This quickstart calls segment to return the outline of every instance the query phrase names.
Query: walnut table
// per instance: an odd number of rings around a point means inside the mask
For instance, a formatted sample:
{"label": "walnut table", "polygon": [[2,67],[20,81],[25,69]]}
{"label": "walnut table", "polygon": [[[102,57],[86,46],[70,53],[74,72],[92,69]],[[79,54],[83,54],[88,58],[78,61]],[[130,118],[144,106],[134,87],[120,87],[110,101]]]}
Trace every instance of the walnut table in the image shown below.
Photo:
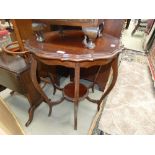
{"label": "walnut table", "polygon": [[[45,41],[41,43],[37,42],[35,37],[31,38],[25,42],[25,47],[32,53],[31,76],[33,82],[36,88],[48,104],[50,108],[50,112],[53,105],[59,103],[65,99],[74,102],[74,129],[77,129],[77,118],[78,102],[83,99],[87,98],[89,100],[98,104],[98,110],[100,105],[100,104],[103,99],[110,91],[113,87],[116,81],[117,75],[117,62],[118,54],[122,51],[119,47],[119,39],[109,35],[105,34],[99,38],[95,40],[96,47],[93,49],[89,49],[84,46],[81,42],[84,34],[80,31],[76,31],[68,30],[70,31],[65,31],[63,36],[58,32],[49,32],[45,34]],[[63,97],[58,102],[54,102],[48,99],[48,98],[42,90],[39,85],[37,81],[36,75],[37,63],[38,61],[43,63],[47,65],[59,65],[75,69],[74,81],[66,85],[63,89]],[[88,68],[93,66],[108,65],[113,68],[113,79],[110,86],[108,88],[103,94],[99,100],[93,100],[88,97],[88,88],[84,85],[80,83],[80,68]],[[95,76],[97,78],[97,72]]]}

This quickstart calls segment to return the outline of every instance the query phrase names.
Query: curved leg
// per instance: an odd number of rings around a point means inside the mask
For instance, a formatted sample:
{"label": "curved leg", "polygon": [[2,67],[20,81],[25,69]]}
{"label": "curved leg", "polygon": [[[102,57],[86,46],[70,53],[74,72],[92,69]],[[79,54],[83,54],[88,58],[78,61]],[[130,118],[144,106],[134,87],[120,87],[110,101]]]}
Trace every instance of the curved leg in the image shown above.
{"label": "curved leg", "polygon": [[48,115],[50,116],[52,109],[52,103],[48,98],[41,88],[37,80],[36,72],[37,70],[37,62],[33,57],[32,55],[31,66],[31,71],[30,69],[31,79],[34,85],[34,86],[40,94],[44,100],[48,105],[49,107],[49,114]]}
{"label": "curved leg", "polygon": [[86,99],[91,102],[96,103],[100,102],[98,101],[100,100],[97,100],[93,99],[88,96],[87,95]]}
{"label": "curved leg", "polygon": [[110,92],[114,86],[116,82],[118,74],[118,55],[113,61],[112,63],[113,77],[111,84],[108,88],[104,93],[100,99],[98,103],[98,111],[100,107],[100,105],[103,100]]}
{"label": "curved leg", "polygon": [[99,67],[93,81],[92,87],[92,91],[94,94],[95,81],[96,83],[97,78],[102,66],[99,66]]}
{"label": "curved leg", "polygon": [[56,93],[56,89],[61,90],[63,89],[56,85],[56,83],[54,81],[53,77],[51,73],[48,73],[52,84],[54,88],[53,95]]}
{"label": "curved leg", "polygon": [[[89,101],[95,103],[99,104],[98,105],[97,109],[99,110],[100,106],[101,103],[106,96],[107,96],[114,86],[116,82],[118,73],[118,57],[117,57],[111,62],[111,66],[113,71],[113,77],[112,81],[110,85],[107,89],[103,94],[99,100],[97,100],[93,99],[88,96],[85,98]],[[97,75],[100,70],[101,69],[99,69],[96,75]]]}
{"label": "curved leg", "polygon": [[42,87],[42,89],[45,88],[45,87],[47,83],[45,81],[44,84]]}
{"label": "curved leg", "polygon": [[34,106],[30,107],[28,111],[29,114],[29,118],[25,125],[27,128],[31,122],[32,122],[34,114],[34,111],[36,108],[35,104]]}

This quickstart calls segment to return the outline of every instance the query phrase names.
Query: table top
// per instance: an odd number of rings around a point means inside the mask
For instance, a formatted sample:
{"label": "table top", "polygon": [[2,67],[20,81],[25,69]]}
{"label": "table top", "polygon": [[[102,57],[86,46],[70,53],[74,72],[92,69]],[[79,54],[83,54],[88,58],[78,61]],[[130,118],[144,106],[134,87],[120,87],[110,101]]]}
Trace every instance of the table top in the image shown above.
{"label": "table top", "polygon": [[55,25],[59,25],[74,26],[89,27],[94,27],[95,25],[95,27],[101,24],[102,22],[103,24],[104,19],[33,19],[33,22],[46,23],[44,24]]}
{"label": "table top", "polygon": [[67,60],[74,61],[86,61],[84,60],[92,61],[102,59],[107,59],[112,58],[118,54],[121,50],[119,47],[119,39],[107,34],[103,34],[103,36],[99,38],[97,38],[95,42],[96,46],[94,49],[90,49],[86,48],[82,42],[84,38],[84,35],[82,31],[78,30],[67,30],[69,31],[64,31],[63,38],[62,36],[58,31],[50,32],[44,34],[45,38],[45,41],[41,43],[36,41],[36,37],[34,36],[25,42],[25,48],[37,56],[41,58],[48,59],[58,59],[63,61]]}

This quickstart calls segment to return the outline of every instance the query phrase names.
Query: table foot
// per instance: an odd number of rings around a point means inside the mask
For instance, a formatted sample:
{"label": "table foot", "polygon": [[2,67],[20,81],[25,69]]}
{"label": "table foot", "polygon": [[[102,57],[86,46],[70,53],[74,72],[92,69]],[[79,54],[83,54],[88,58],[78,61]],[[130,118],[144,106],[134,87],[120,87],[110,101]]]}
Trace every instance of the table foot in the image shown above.
{"label": "table foot", "polygon": [[77,115],[78,107],[78,103],[74,103],[74,130],[77,130]]}
{"label": "table foot", "polygon": [[32,122],[34,114],[34,112],[37,106],[35,105],[33,105],[33,106],[29,108],[28,112],[29,114],[29,118],[25,125],[27,128],[31,122]]}
{"label": "table foot", "polygon": [[50,105],[49,108],[49,112],[48,116],[50,117],[52,112],[52,105]]}
{"label": "table foot", "polygon": [[12,97],[15,93],[15,91],[11,91],[10,94]]}

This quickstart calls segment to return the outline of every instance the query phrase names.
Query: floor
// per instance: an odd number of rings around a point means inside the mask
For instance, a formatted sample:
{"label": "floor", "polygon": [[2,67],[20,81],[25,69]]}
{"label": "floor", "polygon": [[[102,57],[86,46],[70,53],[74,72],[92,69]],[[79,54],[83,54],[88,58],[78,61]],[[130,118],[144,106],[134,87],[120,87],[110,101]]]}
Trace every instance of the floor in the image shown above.
{"label": "floor", "polygon": [[106,103],[99,122],[99,129],[109,134],[125,135],[135,135],[140,134],[147,135],[151,135],[155,134],[155,96],[153,84],[148,66],[148,62],[146,56],[140,53],[138,53],[132,50],[124,50],[119,68],[119,72],[118,76],[117,81],[113,89],[110,93],[107,98]]}
{"label": "floor", "polygon": [[142,31],[136,31],[134,35],[132,37],[131,34],[132,30],[134,29],[135,25],[136,24],[134,20],[131,20],[130,24],[128,29],[123,31],[122,36],[122,43],[126,48],[142,52],[144,52],[143,47],[143,43],[145,35],[146,34]]}
{"label": "floor", "polygon": [[[35,111],[34,119],[30,126],[29,127],[25,127],[25,125],[24,125],[28,118],[28,113],[27,113],[29,106],[27,99],[22,96],[18,94],[16,94],[12,96],[10,96],[10,91],[11,90],[7,89],[2,92],[0,92],[0,95],[8,104],[17,117],[22,126],[25,131],[26,134],[53,134],[66,135],[73,134],[77,135],[82,134],[88,134],[88,131],[90,127],[92,121],[96,113],[96,108],[98,107],[94,104],[86,100],[82,101],[79,105],[78,116],[78,129],[76,130],[73,129],[74,126],[73,121],[73,104],[70,102],[64,101],[62,105],[61,103],[53,108],[53,112],[51,117],[48,117],[48,107],[45,103],[41,104],[39,108]],[[122,44],[127,48],[143,52],[142,46],[143,38],[144,35],[143,32],[137,32],[132,38],[131,33],[134,24],[132,21],[129,29],[124,31],[123,33],[122,40]],[[49,95],[51,95],[53,90],[50,86],[46,86],[45,88],[45,92]],[[101,95],[100,91],[96,90],[94,94],[92,92],[91,95],[97,98]],[[62,92],[58,92],[54,98],[55,99],[62,94],[60,93]],[[64,84],[69,81],[62,79],[61,83]],[[83,81],[81,82],[88,83],[87,81]]]}

